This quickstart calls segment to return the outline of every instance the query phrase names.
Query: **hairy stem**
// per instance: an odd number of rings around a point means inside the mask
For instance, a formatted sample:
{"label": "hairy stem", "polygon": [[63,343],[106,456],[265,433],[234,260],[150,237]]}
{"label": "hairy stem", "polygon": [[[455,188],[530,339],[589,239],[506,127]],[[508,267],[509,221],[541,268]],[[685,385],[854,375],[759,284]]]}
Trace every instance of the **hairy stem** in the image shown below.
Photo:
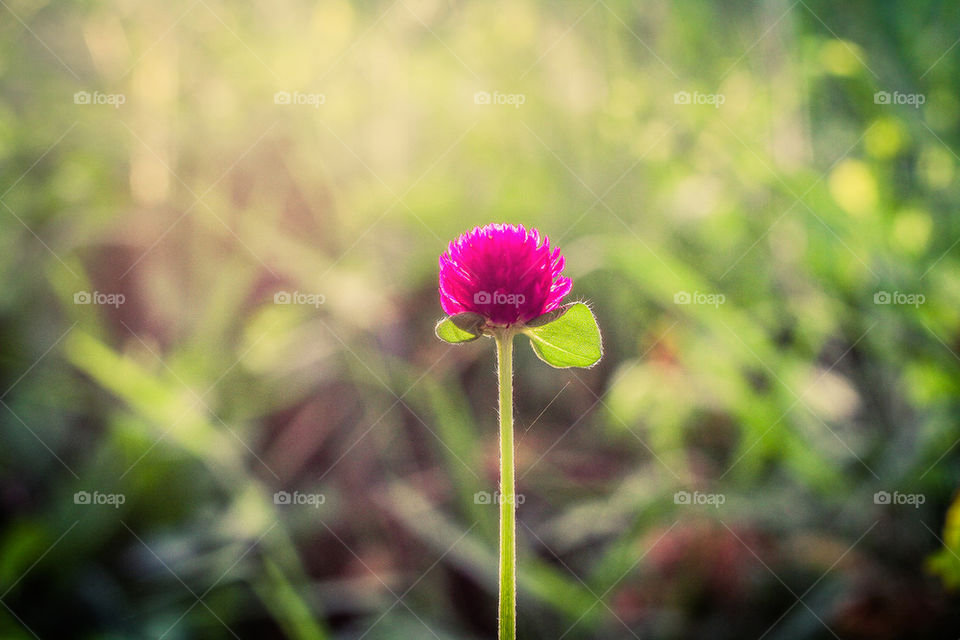
{"label": "hairy stem", "polygon": [[508,330],[496,336],[499,390],[500,481],[499,600],[499,640],[516,640],[516,569],[515,480],[514,457],[512,355],[513,333]]}

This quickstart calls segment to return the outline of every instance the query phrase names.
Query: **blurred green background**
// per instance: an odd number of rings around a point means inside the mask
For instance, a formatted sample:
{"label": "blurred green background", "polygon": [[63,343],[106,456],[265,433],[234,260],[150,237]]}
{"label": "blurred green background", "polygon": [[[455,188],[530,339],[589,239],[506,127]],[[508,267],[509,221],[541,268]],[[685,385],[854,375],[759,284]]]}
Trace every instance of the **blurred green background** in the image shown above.
{"label": "blurred green background", "polygon": [[497,449],[493,350],[489,340],[453,348],[435,339],[437,258],[449,240],[476,225],[501,220],[538,227],[565,251],[574,297],[590,300],[604,332],[606,357],[590,371],[549,369],[518,339],[516,397],[520,556],[519,634],[525,639],[956,638],[960,633],[960,509],[950,511],[960,471],[960,233],[957,144],[960,140],[960,6],[946,2],[649,2],[439,1],[226,3],[219,0],[41,2],[5,0],[0,5],[0,422],[0,636],[7,638],[489,638],[495,634]]}

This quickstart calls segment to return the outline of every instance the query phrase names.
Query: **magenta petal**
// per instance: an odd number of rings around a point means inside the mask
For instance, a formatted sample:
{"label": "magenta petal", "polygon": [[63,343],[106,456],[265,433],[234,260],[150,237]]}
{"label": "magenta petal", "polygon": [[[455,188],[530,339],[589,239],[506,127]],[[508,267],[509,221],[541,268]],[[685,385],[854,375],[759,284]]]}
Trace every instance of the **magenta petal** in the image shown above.
{"label": "magenta petal", "polygon": [[561,274],[565,261],[558,248],[551,249],[548,238],[535,229],[527,230],[523,225],[495,224],[475,228],[449,244],[439,260],[439,294],[442,308],[449,316],[469,311],[483,315],[488,323],[503,326],[523,324],[560,306],[561,301],[571,290],[572,282]]}

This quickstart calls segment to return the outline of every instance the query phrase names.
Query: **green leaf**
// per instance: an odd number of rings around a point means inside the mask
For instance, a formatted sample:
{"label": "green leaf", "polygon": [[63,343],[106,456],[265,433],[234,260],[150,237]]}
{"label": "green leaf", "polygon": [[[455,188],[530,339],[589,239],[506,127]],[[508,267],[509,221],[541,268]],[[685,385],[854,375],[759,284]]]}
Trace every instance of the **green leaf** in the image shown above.
{"label": "green leaf", "polygon": [[600,331],[592,312],[586,304],[574,303],[563,308],[557,316],[542,324],[536,319],[522,331],[531,338],[531,346],[538,357],[549,365],[559,368],[578,367],[591,367],[599,361],[602,355],[602,344]]}
{"label": "green leaf", "polygon": [[438,338],[452,344],[457,344],[475,340],[481,336],[485,320],[480,314],[469,312],[459,314],[442,319],[436,324],[435,332]]}

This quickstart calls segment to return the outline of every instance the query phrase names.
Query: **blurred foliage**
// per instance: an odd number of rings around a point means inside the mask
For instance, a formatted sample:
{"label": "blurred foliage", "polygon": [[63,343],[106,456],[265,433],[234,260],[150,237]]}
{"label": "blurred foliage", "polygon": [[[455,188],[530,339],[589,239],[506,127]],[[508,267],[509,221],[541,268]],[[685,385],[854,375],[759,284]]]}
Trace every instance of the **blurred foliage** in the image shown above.
{"label": "blurred foliage", "polygon": [[[216,1],[6,2],[0,8],[0,274],[0,421],[0,635],[7,637],[479,638],[492,636],[496,612],[496,509],[479,498],[497,487],[494,353],[487,340],[454,348],[435,339],[437,257],[451,238],[475,225],[501,220],[537,226],[564,249],[575,297],[590,300],[604,332],[606,358],[590,372],[549,370],[524,346],[516,352],[521,638],[955,638],[960,632],[960,507],[950,507],[960,474],[960,233],[957,144],[960,139],[960,6],[943,2],[520,2],[224,3]],[[122,304],[82,304],[82,292],[122,296]],[[284,504],[284,495],[312,498],[314,503]],[[719,493],[722,505],[696,503]]]}

